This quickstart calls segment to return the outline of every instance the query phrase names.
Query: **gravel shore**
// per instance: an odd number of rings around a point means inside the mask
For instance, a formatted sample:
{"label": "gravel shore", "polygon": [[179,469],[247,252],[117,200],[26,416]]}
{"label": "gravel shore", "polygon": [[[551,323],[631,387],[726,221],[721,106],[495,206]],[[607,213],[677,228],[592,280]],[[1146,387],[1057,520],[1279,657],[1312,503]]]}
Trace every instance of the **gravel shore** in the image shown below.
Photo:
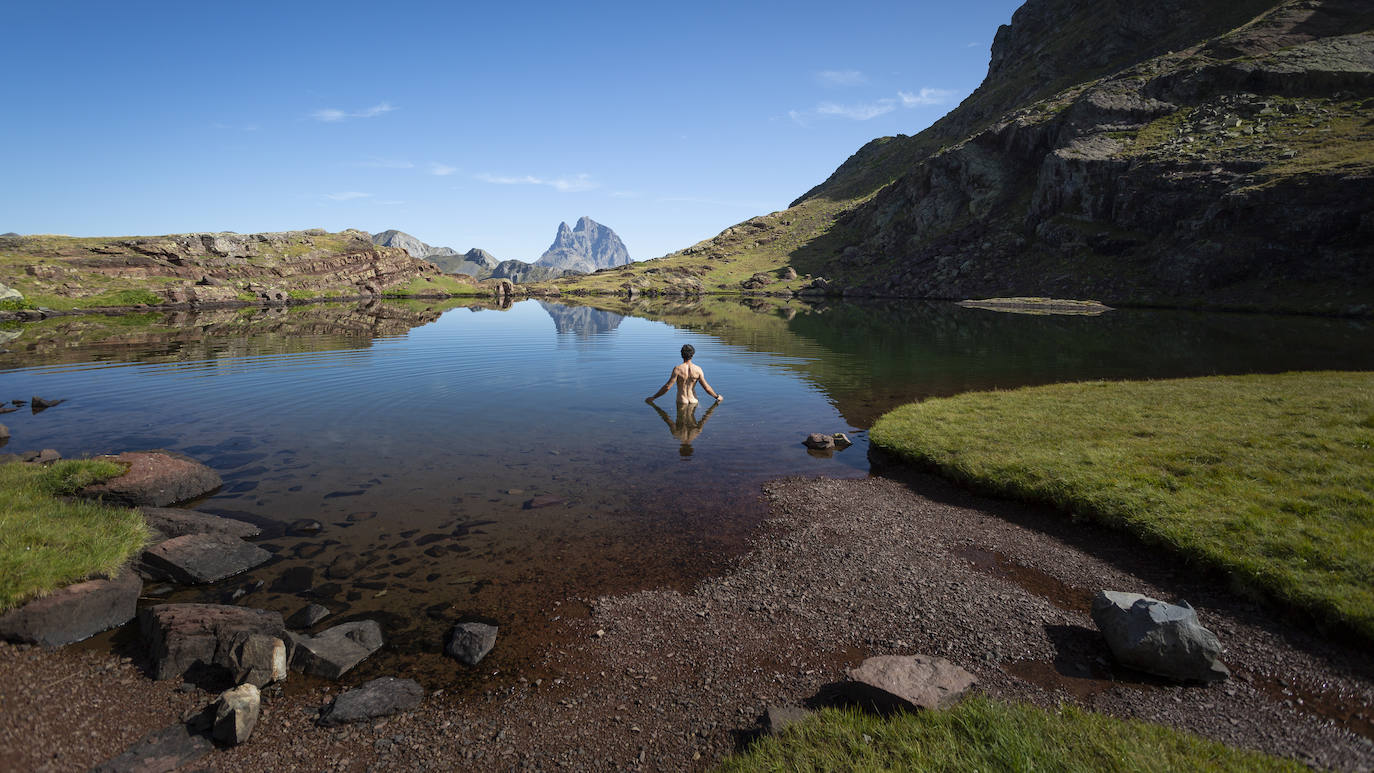
{"label": "gravel shore", "polygon": [[[1116,533],[1047,510],[973,496],[936,478],[904,474],[902,478],[782,480],[764,487],[772,514],[750,552],[688,593],[658,590],[602,599],[569,599],[546,612],[562,633],[535,673],[491,674],[487,691],[430,694],[417,712],[328,730],[313,725],[314,713],[340,688],[307,681],[266,695],[258,730],[244,746],[217,752],[191,767],[218,770],[622,769],[675,770],[707,768],[756,734],[766,705],[823,703],[847,668],[869,655],[922,653],[944,656],[974,673],[986,694],[1048,706],[1067,701],[1113,715],[1159,722],[1221,741],[1336,769],[1374,770],[1374,667],[1357,647],[1326,641],[1311,627],[1236,593],[1218,578]],[[113,756],[144,735],[207,703],[213,696],[144,678],[137,663],[102,653],[0,646],[0,768],[19,770],[83,770]],[[1189,601],[1224,644],[1233,679],[1213,686],[1179,686],[1116,668],[1086,612],[1091,593],[1106,588]]]}

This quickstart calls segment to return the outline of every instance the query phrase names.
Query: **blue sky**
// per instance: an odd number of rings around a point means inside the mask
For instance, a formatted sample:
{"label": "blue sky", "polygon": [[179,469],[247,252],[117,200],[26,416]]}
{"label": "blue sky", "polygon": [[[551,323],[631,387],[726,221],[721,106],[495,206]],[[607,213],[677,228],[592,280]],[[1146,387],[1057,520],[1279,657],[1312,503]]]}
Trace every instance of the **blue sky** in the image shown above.
{"label": "blue sky", "polygon": [[1020,3],[1013,0],[930,2],[583,3],[579,4],[336,2],[14,2],[0,12],[7,34],[0,52],[4,105],[0,110],[0,232],[123,235],[225,230],[244,232],[309,228],[402,229],[434,245],[487,249],[499,258],[533,260],[550,244],[558,223],[586,215],[618,231],[635,259],[652,258],[689,245],[744,219],[786,207],[872,137],[918,132],[953,107],[982,81],[993,35]]}

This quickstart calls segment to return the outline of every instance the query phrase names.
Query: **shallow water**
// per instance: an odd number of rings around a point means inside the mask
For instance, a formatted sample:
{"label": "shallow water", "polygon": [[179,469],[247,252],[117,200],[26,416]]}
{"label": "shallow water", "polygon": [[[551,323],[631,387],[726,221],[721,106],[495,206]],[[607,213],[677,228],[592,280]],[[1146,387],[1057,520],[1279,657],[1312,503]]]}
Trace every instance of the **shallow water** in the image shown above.
{"label": "shallow water", "polygon": [[[219,471],[226,486],[198,507],[260,523],[275,560],[266,566],[208,588],[148,590],[172,600],[216,600],[254,580],[266,583],[237,602],[291,613],[313,600],[335,611],[321,626],[365,616],[382,620],[390,646],[349,678],[409,669],[437,687],[471,678],[438,654],[445,630],[458,619],[482,619],[502,625],[501,642],[484,667],[534,677],[562,616],[583,615],[597,595],[665,585],[685,588],[743,549],[762,515],[758,483],[785,475],[861,476],[868,473],[866,429],[879,414],[903,402],[964,391],[1073,380],[1374,367],[1374,336],[1366,322],[1315,318],[1118,310],[1096,317],[1019,315],[930,303],[813,306],[769,300],[629,304],[607,299],[603,309],[527,301],[511,305],[431,306],[417,303],[237,310],[198,314],[58,318],[24,326],[0,356],[0,399],[64,398],[67,402],[41,413],[8,413],[12,450],[51,447],[68,456],[162,447],[188,453]],[[693,343],[708,380],[727,400],[679,417],[671,392],[651,407],[643,400],[664,382],[682,343]],[[806,451],[799,441],[815,432],[847,431],[856,445],[829,456]],[[289,535],[284,526],[303,517],[324,524],[318,535]],[[363,568],[343,572],[348,553],[359,557]],[[531,510],[535,496],[558,500]]]}

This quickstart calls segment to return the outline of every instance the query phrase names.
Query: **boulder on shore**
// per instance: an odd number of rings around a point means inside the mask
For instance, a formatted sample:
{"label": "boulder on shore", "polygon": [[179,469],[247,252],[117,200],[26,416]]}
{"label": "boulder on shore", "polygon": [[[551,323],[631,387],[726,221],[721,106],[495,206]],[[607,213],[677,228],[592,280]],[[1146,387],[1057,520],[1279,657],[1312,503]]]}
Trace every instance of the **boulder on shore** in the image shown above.
{"label": "boulder on shore", "polygon": [[166,604],[145,608],[138,613],[142,636],[153,658],[153,677],[159,680],[183,675],[196,666],[218,666],[232,671],[235,667],[232,652],[236,637],[242,634],[257,634],[279,638],[287,636],[280,612],[223,605],[188,604]]}
{"label": "boulder on shore", "polygon": [[1216,636],[1200,624],[1194,610],[1186,601],[1170,604],[1136,593],[1103,590],[1093,599],[1091,616],[1103,634],[1115,658],[1125,666],[1176,680],[1210,682],[1228,678],[1229,671],[1218,659],[1223,648]]}
{"label": "boulder on shore", "polygon": [[213,736],[215,740],[228,745],[237,745],[247,741],[254,729],[260,713],[260,691],[254,684],[243,684],[221,693],[215,707],[215,716],[213,726]]}
{"label": "boulder on shore", "polygon": [[140,452],[125,452],[105,459],[129,464],[130,468],[124,475],[84,488],[79,492],[82,496],[101,499],[112,504],[160,507],[194,499],[213,492],[223,485],[220,476],[208,467],[186,456],[165,450]]}
{"label": "boulder on shore", "polygon": [[420,705],[424,690],[415,680],[390,677],[382,677],[370,681],[339,695],[322,713],[318,724],[325,726],[332,726],[374,718],[412,710]]}
{"label": "boulder on shore", "polygon": [[222,534],[188,534],[161,542],[143,551],[142,561],[149,570],[176,582],[191,584],[211,583],[238,574],[268,561],[273,556],[269,552],[235,537]]}
{"label": "boulder on shore", "polygon": [[498,633],[498,627],[478,622],[466,622],[455,625],[451,630],[445,650],[446,654],[469,666],[478,664],[493,649]]}
{"label": "boulder on shore", "polygon": [[86,639],[95,634],[123,624],[134,617],[138,598],[143,588],[143,581],[127,568],[113,578],[91,580],[74,584],[37,599],[0,616],[0,638],[55,647]]}
{"label": "boulder on shore", "polygon": [[943,658],[920,655],[905,656],[879,656],[867,658],[857,668],[849,670],[848,675],[853,682],[853,693],[857,699],[883,707],[894,705],[907,708],[942,709],[955,704],[977,681],[972,674]]}

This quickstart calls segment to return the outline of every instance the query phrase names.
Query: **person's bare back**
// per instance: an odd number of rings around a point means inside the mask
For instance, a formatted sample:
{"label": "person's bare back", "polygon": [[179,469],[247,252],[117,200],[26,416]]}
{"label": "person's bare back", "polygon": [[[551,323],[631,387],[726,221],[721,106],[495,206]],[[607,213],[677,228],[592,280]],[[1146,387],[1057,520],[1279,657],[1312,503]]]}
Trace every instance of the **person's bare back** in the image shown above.
{"label": "person's bare back", "polygon": [[677,387],[677,403],[681,405],[694,404],[698,402],[694,389],[699,382],[707,393],[720,402],[724,398],[714,390],[705,379],[703,370],[690,361],[696,350],[689,344],[683,346],[681,352],[684,362],[674,367],[668,380],[658,392],[645,400],[651,402],[667,392],[669,388]]}

